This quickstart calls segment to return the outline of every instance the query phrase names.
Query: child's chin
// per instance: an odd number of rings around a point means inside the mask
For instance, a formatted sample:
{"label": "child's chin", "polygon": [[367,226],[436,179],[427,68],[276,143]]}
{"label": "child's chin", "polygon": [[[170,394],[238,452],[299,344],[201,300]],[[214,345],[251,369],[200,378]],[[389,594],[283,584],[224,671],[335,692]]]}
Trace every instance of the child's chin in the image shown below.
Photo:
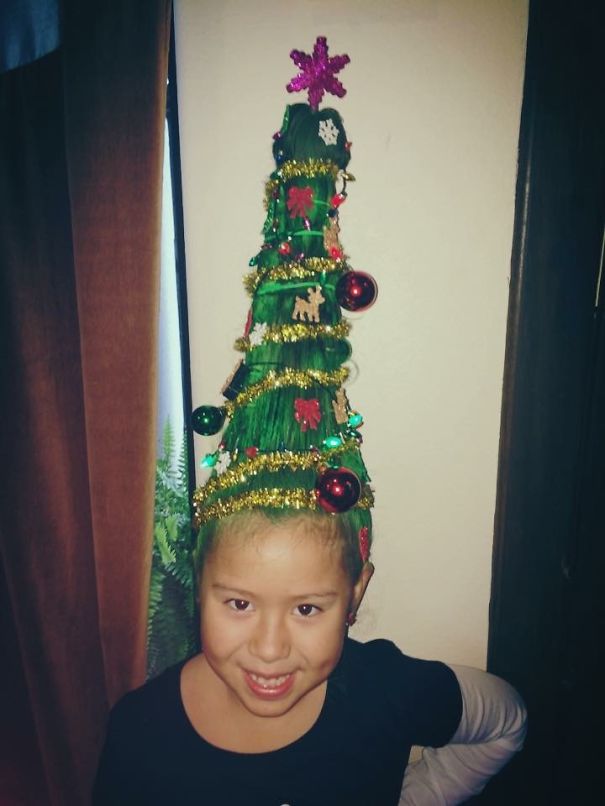
{"label": "child's chin", "polygon": [[249,697],[245,703],[246,709],[252,714],[257,717],[276,718],[283,716],[289,712],[297,702],[294,700],[267,703],[265,702],[251,701]]}

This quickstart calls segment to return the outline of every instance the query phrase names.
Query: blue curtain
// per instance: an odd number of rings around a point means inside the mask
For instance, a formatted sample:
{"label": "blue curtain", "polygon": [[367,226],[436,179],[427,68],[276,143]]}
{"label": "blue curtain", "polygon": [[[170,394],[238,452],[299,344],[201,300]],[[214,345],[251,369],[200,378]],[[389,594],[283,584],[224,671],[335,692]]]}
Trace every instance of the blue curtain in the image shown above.
{"label": "blue curtain", "polygon": [[59,47],[61,38],[61,20],[59,0],[3,0],[0,4],[0,72],[4,72],[29,63],[50,53]]}

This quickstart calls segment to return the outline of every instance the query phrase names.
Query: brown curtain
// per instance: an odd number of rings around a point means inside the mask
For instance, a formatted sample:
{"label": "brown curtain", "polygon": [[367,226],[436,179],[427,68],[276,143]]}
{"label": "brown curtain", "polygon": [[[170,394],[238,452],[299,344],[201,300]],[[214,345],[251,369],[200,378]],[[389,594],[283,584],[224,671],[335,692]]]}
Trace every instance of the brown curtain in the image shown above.
{"label": "brown curtain", "polygon": [[11,806],[87,804],[109,706],[125,691],[144,681],[147,603],[153,512],[162,150],[171,0],[69,0],[64,5],[63,47],[41,60],[0,76],[0,378],[1,384],[0,463],[0,804]]}

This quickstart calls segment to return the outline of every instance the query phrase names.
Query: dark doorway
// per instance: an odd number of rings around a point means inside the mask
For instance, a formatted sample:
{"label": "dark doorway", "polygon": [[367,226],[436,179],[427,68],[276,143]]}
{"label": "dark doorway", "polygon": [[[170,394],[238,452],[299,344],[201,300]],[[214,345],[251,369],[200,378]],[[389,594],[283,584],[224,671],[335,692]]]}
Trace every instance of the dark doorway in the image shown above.
{"label": "dark doorway", "polygon": [[601,766],[603,746],[602,674],[605,615],[602,577],[605,573],[605,362],[603,248],[605,213],[605,142],[603,76],[604,27],[602,2],[565,3],[558,0],[531,0],[526,73],[521,129],[515,236],[512,266],[496,516],[488,668],[516,685],[527,701],[530,721],[526,749],[476,802],[488,804],[579,805],[602,802]]}

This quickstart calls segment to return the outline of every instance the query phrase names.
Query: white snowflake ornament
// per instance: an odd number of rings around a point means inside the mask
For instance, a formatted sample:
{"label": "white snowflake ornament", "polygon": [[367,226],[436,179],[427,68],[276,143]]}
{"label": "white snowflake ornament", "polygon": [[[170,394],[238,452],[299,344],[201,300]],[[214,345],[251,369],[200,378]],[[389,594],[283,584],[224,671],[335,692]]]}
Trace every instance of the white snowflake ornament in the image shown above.
{"label": "white snowflake ornament", "polygon": [[323,140],[326,145],[336,145],[339,132],[332,119],[319,121],[319,130],[318,135]]}
{"label": "white snowflake ornament", "polygon": [[258,346],[262,344],[264,340],[268,325],[265,323],[256,323],[253,328],[249,335],[249,341],[251,346]]}
{"label": "white snowflake ornament", "polygon": [[214,468],[219,476],[226,471],[231,463],[231,458],[230,453],[222,450],[220,450],[218,458]]}

